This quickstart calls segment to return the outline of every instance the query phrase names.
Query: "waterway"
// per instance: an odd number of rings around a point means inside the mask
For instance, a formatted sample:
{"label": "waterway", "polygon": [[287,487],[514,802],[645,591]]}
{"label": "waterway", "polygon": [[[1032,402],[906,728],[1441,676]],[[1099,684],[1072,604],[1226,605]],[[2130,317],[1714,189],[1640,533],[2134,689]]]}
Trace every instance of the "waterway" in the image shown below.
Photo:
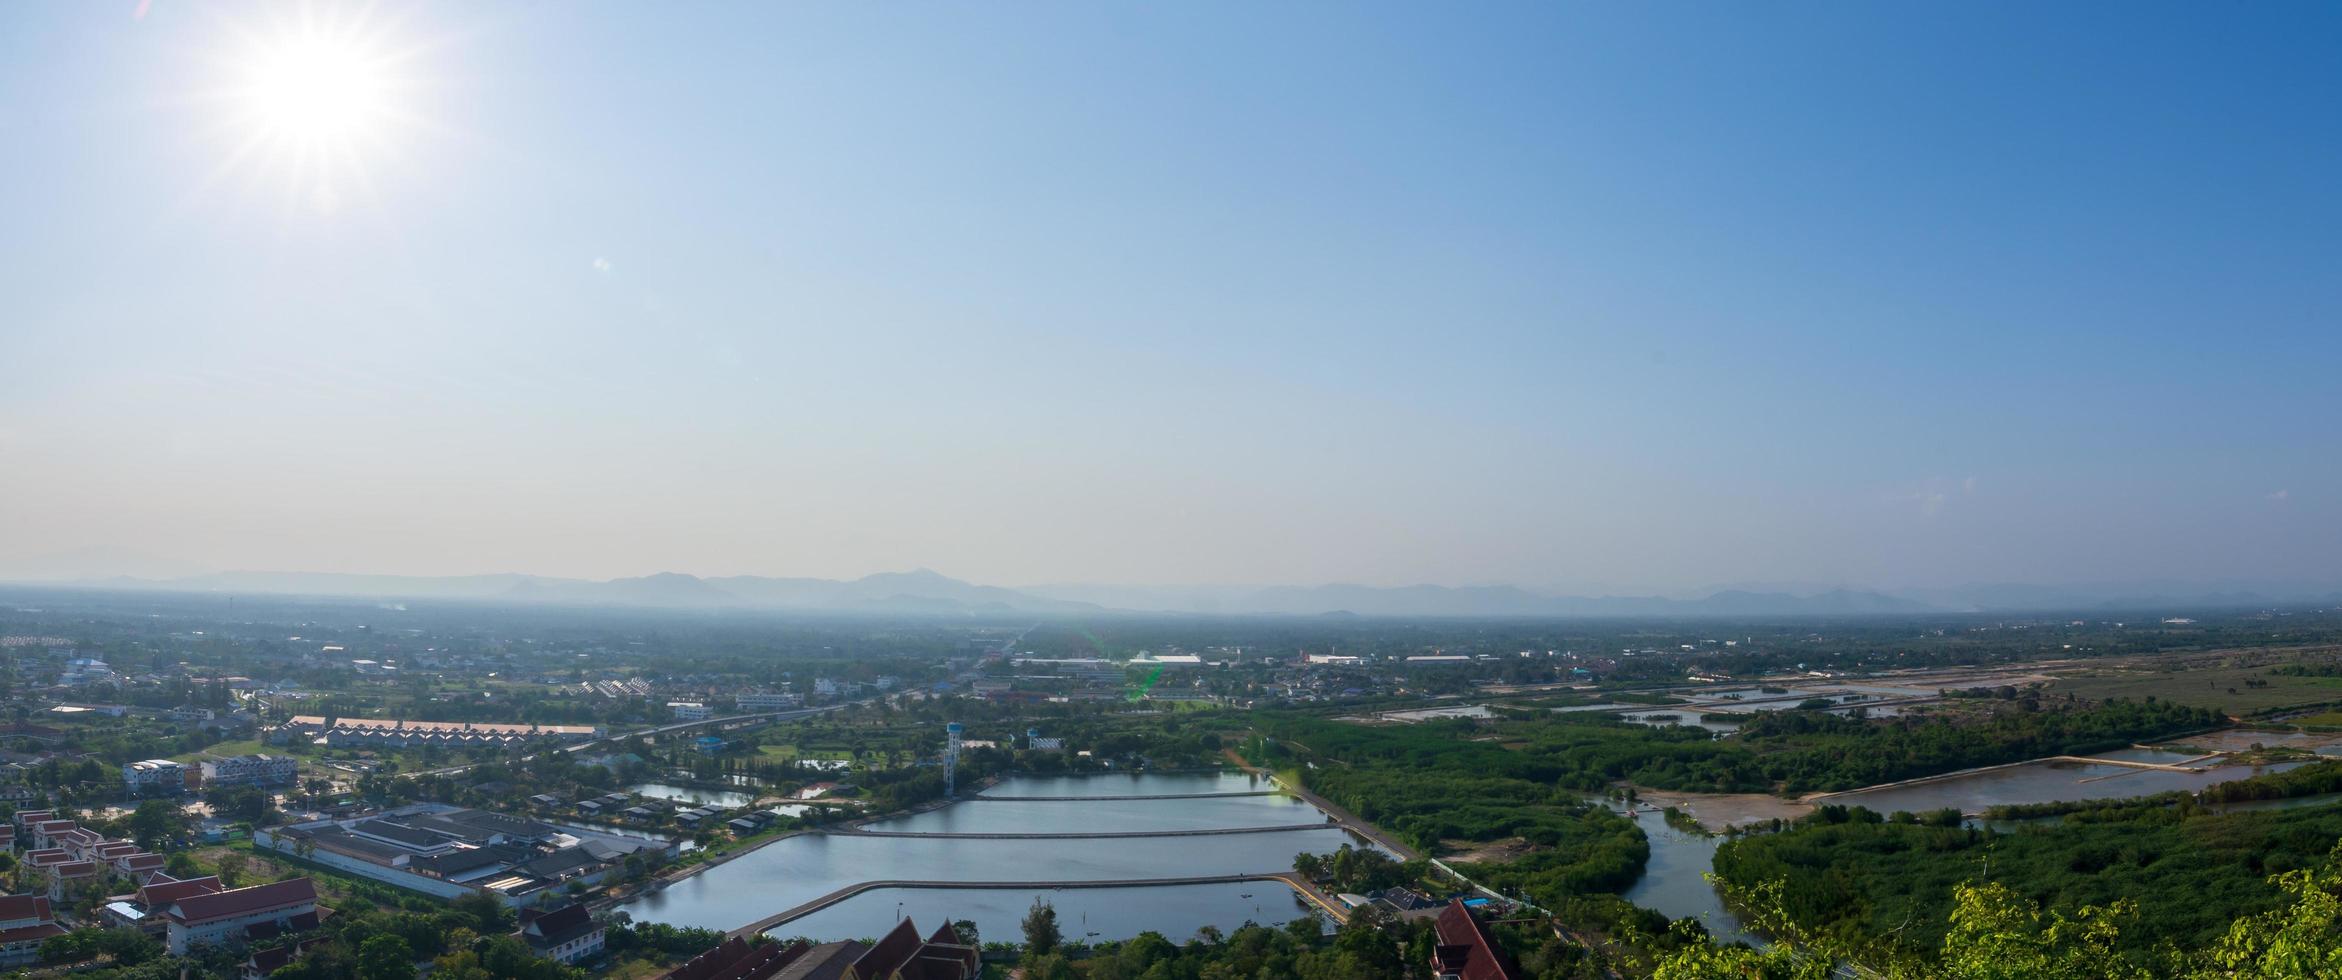
{"label": "waterway", "polygon": [[[1323,829],[1217,836],[1024,840],[802,835],[775,842],[623,906],[635,919],[729,930],[852,884],[871,880],[1080,881],[1165,878],[1283,871],[1300,851],[1326,853],[1359,840],[1331,825]],[[1150,929],[1182,941],[1206,924],[1229,930],[1249,919],[1273,926],[1302,915],[1289,888],[1273,881],[1241,884],[1089,889],[892,889],[868,892],[774,929],[773,934],[826,940],[880,935],[894,924],[898,903],[926,929],[945,919],[974,918],[983,936],[1014,939],[1035,894],[1047,895],[1068,935],[1097,931],[1096,939],[1124,939]],[[867,826],[870,830],[918,833],[1088,833],[1230,828],[1314,823],[1325,818],[1312,806],[1278,795],[1100,801],[1101,796],[1177,797],[1195,793],[1250,792],[1274,787],[1242,774],[1200,773],[1076,778],[1010,778],[987,790],[986,795],[1056,798],[1038,801],[976,800]]]}
{"label": "waterway", "polygon": [[1742,941],[1758,947],[1765,942],[1745,929],[1739,919],[1730,912],[1704,876],[1712,870],[1714,854],[1725,837],[1689,832],[1667,825],[1660,815],[1646,811],[1638,821],[1649,843],[1650,854],[1644,875],[1621,896],[1628,901],[1674,918],[1694,918],[1722,943]]}

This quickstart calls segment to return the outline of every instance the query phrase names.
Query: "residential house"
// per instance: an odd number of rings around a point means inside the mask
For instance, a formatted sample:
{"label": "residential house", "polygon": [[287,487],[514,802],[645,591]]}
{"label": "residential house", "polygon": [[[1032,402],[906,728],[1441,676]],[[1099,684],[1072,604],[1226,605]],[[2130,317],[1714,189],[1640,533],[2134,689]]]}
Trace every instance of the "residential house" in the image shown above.
{"label": "residential house", "polygon": [[64,934],[67,930],[57,924],[51,910],[50,899],[34,895],[0,896],[0,965],[24,965],[38,961],[40,946],[50,938]]}
{"label": "residential house", "polygon": [[1435,924],[1437,939],[1431,965],[1438,980],[1520,980],[1520,975],[1509,959],[1501,951],[1486,928],[1460,900],[1456,898],[1438,915]]}
{"label": "residential house", "polygon": [[603,950],[605,933],[603,926],[594,920],[585,903],[573,903],[550,911],[524,909],[519,913],[520,928],[515,935],[539,956],[574,965],[598,956]]}

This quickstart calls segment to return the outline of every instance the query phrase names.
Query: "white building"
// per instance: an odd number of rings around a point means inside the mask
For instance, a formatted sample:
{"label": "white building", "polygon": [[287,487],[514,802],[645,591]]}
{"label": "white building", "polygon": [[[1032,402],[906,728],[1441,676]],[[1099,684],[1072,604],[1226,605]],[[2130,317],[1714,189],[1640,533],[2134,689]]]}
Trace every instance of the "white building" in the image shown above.
{"label": "white building", "polygon": [[209,785],[283,785],[292,783],[297,779],[298,765],[291,757],[257,754],[224,759],[203,761],[200,765],[204,781]]}
{"label": "white building", "polygon": [[132,795],[176,794],[186,790],[186,768],[180,763],[165,759],[151,759],[122,765],[122,772],[127,788]]}
{"label": "white building", "polygon": [[186,895],[170,903],[162,912],[166,920],[166,946],[173,955],[185,955],[192,949],[209,946],[242,946],[255,926],[266,926],[289,932],[315,928],[318,923],[315,888],[310,878],[302,877],[273,883],[206,894]]}
{"label": "white building", "polygon": [[575,903],[551,911],[521,910],[518,937],[539,956],[574,965],[599,955],[605,946],[605,929],[594,921],[586,905]]}
{"label": "white building", "polygon": [[669,702],[668,707],[677,721],[695,721],[708,719],[711,715],[710,709],[703,703],[697,702]]}
{"label": "white building", "polygon": [[736,697],[736,705],[743,711],[760,711],[781,710],[798,707],[802,704],[802,697],[793,693],[779,692],[741,694]]}
{"label": "white building", "polygon": [[0,965],[23,965],[37,961],[40,947],[47,939],[62,935],[67,931],[55,922],[48,898],[32,895],[0,896]]}

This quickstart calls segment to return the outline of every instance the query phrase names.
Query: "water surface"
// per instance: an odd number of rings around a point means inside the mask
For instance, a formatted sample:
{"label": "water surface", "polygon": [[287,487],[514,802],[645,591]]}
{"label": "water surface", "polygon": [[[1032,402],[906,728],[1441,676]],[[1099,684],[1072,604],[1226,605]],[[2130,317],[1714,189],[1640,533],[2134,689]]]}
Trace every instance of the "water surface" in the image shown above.
{"label": "water surface", "polygon": [[754,802],[754,794],[733,791],[702,789],[659,783],[644,783],[627,787],[626,791],[639,796],[695,804],[713,804],[730,808],[744,807]]}

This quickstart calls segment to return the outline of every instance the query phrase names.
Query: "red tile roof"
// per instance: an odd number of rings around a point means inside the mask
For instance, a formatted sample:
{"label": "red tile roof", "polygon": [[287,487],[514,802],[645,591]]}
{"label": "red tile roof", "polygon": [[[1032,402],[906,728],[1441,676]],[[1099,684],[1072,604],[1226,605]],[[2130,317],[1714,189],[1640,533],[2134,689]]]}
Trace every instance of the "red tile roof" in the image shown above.
{"label": "red tile roof", "polygon": [[311,878],[301,877],[285,881],[208,894],[193,895],[178,899],[169,906],[171,919],[189,926],[279,908],[289,908],[304,904],[314,905],[316,894]]}
{"label": "red tile roof", "polygon": [[138,890],[139,901],[150,909],[160,909],[179,899],[192,895],[216,893],[225,890],[220,880],[214,875],[195,878],[165,881],[159,878]]}
{"label": "red tile roof", "polygon": [[36,895],[9,895],[0,897],[0,922],[28,919],[49,920],[53,918],[48,898]]}
{"label": "red tile roof", "polygon": [[805,954],[811,945],[801,940],[791,944],[769,943],[752,946],[742,939],[733,938],[661,976],[658,980],[768,980]]}
{"label": "red tile roof", "polygon": [[1439,945],[1435,951],[1440,966],[1452,969],[1465,980],[1519,980],[1517,973],[1498,948],[1486,929],[1459,900],[1451,900],[1450,905],[1437,916],[1436,927]]}
{"label": "red tile roof", "polygon": [[65,934],[67,930],[56,924],[51,922],[28,926],[5,929],[0,929],[0,945],[5,945],[34,940],[44,940],[51,937]]}

